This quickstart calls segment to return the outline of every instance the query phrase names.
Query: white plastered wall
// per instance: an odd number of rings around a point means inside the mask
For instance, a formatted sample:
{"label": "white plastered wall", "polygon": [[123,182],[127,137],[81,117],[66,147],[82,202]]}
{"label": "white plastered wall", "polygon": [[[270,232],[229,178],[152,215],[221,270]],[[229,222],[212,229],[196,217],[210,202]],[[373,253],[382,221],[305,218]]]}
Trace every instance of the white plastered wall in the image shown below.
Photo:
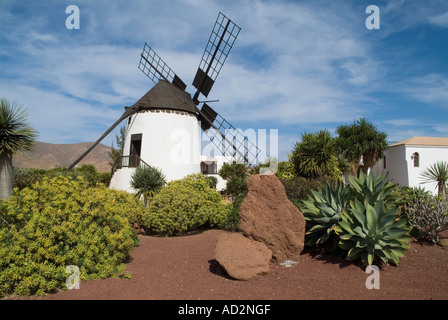
{"label": "white plastered wall", "polygon": [[[385,150],[386,168],[384,168],[384,159],[382,159],[376,163],[373,169],[375,174],[378,174],[382,172],[388,172],[390,180],[404,186],[417,187],[422,187],[436,195],[437,193],[437,183],[432,183],[422,184],[423,180],[421,174],[430,166],[439,161],[448,161],[448,147],[430,146],[399,145]],[[414,167],[414,153],[418,153],[419,157],[419,163],[418,167]]]}
{"label": "white plastered wall", "polygon": [[[185,112],[177,111],[152,110],[135,114],[130,118],[128,118],[125,142],[123,155],[128,157],[130,153],[131,139],[132,135],[137,134],[142,134],[141,151],[140,158],[145,162],[150,165],[161,169],[166,178],[167,182],[175,180],[181,179],[190,174],[200,172],[200,164],[199,153],[200,155],[198,121],[196,116]],[[111,183],[111,188],[129,191],[130,181],[133,171],[121,169],[114,174]]]}

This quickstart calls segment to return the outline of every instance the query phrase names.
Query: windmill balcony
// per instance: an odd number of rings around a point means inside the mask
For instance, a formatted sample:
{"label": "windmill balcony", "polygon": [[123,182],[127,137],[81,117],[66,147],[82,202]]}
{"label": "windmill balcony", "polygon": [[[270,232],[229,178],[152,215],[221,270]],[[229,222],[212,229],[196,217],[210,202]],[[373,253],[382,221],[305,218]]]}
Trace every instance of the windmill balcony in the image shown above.
{"label": "windmill balcony", "polygon": [[123,168],[136,168],[140,166],[146,167],[150,166],[138,156],[136,155],[131,155],[129,156],[122,156],[117,159],[114,163],[111,170],[111,174],[113,175],[116,170]]}

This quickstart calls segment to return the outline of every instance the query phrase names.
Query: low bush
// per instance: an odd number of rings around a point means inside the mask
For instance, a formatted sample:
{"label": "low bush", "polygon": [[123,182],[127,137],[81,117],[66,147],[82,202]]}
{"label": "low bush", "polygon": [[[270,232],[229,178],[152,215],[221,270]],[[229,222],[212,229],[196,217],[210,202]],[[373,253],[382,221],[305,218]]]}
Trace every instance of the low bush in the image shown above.
{"label": "low bush", "polygon": [[219,227],[223,227],[226,225],[231,206],[222,204],[221,195],[215,190],[210,188],[209,181],[201,174],[192,174],[183,179],[170,182],[153,198],[143,218],[143,225],[148,233],[166,236],[182,235],[202,228]]}
{"label": "low bush", "polygon": [[210,188],[215,189],[216,189],[218,182],[218,178],[214,176],[206,176],[206,178],[209,184]]}
{"label": "low bush", "polygon": [[16,187],[8,201],[0,201],[0,296],[11,294],[22,295],[41,294],[65,287],[65,281],[68,276],[65,272],[67,266],[74,265],[80,268],[80,280],[113,277],[118,276],[124,269],[124,263],[131,249],[138,244],[138,238],[130,223],[142,221],[143,204],[127,193],[109,189],[103,186],[88,188],[84,179],[72,179],[68,177],[57,177],[52,179],[45,178],[31,187],[20,190]]}
{"label": "low bush", "polygon": [[241,194],[247,193],[248,189],[246,183],[249,174],[248,169],[244,163],[240,163],[236,161],[232,162],[227,164],[224,164],[218,173],[223,179],[227,181],[226,184],[226,192],[231,195],[235,196],[235,197]]}
{"label": "low bush", "polygon": [[246,193],[241,193],[233,199],[232,204],[229,205],[230,209],[226,220],[225,223],[220,225],[220,227],[226,230],[233,232],[239,231],[240,213],[241,206],[244,200],[247,195],[247,191]]}
{"label": "low bush", "polygon": [[46,170],[41,170],[29,168],[22,169],[18,168],[14,168],[13,171],[13,187],[20,188],[18,189],[23,189],[27,187],[31,187],[34,183],[42,181],[43,177],[45,176]]}
{"label": "low bush", "polygon": [[88,186],[92,186],[93,187],[100,183],[109,186],[111,178],[111,172],[98,173],[95,167],[89,164],[85,164],[80,167],[74,168],[70,170],[67,170],[63,168],[55,168],[50,170],[27,168],[23,169],[14,168],[13,182],[13,186],[22,189],[30,187],[37,182],[41,182],[44,177],[50,178],[59,177],[82,177]]}
{"label": "low bush", "polygon": [[396,186],[396,190],[400,198],[398,202],[401,207],[402,205],[403,209],[405,209],[407,205],[408,205],[414,202],[414,200],[418,199],[431,198],[433,197],[432,193],[421,187]]}
{"label": "low bush", "polygon": [[448,202],[439,197],[433,197],[426,194],[421,194],[412,198],[412,199],[405,207],[405,212],[410,224],[417,231],[417,235],[421,240],[437,243],[439,239],[439,234],[443,231],[448,229]]}
{"label": "low bush", "polygon": [[286,193],[289,200],[297,206],[300,207],[303,200],[306,200],[312,192],[312,190],[316,190],[320,187],[324,185],[328,181],[334,181],[324,177],[320,177],[316,179],[309,179],[302,177],[297,177],[290,179],[282,179],[281,181],[285,188]]}
{"label": "low bush", "polygon": [[278,163],[278,168],[276,173],[277,177],[281,180],[289,180],[294,178],[295,177],[294,164],[290,161],[282,161]]}

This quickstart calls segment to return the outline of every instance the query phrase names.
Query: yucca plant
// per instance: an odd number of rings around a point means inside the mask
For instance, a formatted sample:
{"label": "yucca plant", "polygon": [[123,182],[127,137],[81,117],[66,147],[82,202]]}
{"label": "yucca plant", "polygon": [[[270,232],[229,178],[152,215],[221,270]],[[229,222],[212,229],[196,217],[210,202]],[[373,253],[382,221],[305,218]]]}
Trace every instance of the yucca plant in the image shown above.
{"label": "yucca plant", "polygon": [[410,230],[407,219],[399,217],[399,212],[398,207],[387,208],[382,200],[378,200],[373,207],[367,199],[363,203],[356,198],[353,204],[351,204],[350,209],[345,211],[341,214],[341,218],[334,230],[340,239],[339,246],[343,249],[348,251],[346,259],[351,260],[356,260],[360,259],[364,265],[371,265],[376,257],[385,263],[393,262],[397,266],[400,258],[404,257],[404,251],[410,248],[409,243],[412,239],[409,234]]}
{"label": "yucca plant", "polygon": [[131,187],[136,190],[136,196],[139,197],[143,196],[144,202],[146,207],[148,207],[150,199],[154,197],[166,184],[166,177],[160,169],[154,167],[148,166],[143,167],[137,167],[132,177],[131,183]]}
{"label": "yucca plant", "polygon": [[31,150],[37,133],[28,123],[27,114],[25,110],[15,102],[11,103],[7,99],[3,98],[0,101],[0,199],[8,199],[12,192],[13,171],[12,162],[13,155],[19,154],[25,151]]}
{"label": "yucca plant", "polygon": [[301,210],[307,223],[307,231],[305,237],[307,246],[323,246],[325,250],[333,251],[336,248],[338,241],[333,228],[341,218],[341,214],[344,209],[348,207],[351,199],[351,187],[338,180],[334,186],[329,181],[323,187],[319,187],[317,191],[313,190],[306,200],[302,202]]}
{"label": "yucca plant", "polygon": [[439,161],[427,168],[425,170],[421,175],[423,179],[422,183],[432,183],[436,182],[438,190],[438,196],[443,198],[447,201],[447,194],[446,190],[448,182],[448,162],[443,161]]}

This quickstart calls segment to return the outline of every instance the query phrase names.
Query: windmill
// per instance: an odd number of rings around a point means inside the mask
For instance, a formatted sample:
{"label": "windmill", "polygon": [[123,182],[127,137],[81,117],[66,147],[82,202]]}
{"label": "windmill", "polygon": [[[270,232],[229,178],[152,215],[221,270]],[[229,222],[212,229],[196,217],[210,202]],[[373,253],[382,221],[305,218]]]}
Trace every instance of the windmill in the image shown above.
{"label": "windmill", "polygon": [[[187,86],[180,78],[157,54],[146,42],[140,56],[139,69],[154,82],[155,86],[133,105],[125,108],[123,115],[82,155],[67,169],[71,169],[123,120],[127,119],[127,126],[123,157],[118,167],[123,168],[135,168],[136,166],[149,164],[161,168],[167,176],[168,180],[174,180],[182,178],[187,174],[200,172],[199,163],[200,152],[198,128],[202,129],[209,139],[221,153],[229,159],[241,159],[247,164],[254,164],[260,151],[242,132],[234,127],[205,102],[198,101],[201,95],[207,98],[226,60],[241,29],[226,16],[220,12],[215,23],[198,67],[193,83],[196,91],[193,97],[185,91]],[[129,180],[129,174],[115,172],[114,177],[116,181]]]}

